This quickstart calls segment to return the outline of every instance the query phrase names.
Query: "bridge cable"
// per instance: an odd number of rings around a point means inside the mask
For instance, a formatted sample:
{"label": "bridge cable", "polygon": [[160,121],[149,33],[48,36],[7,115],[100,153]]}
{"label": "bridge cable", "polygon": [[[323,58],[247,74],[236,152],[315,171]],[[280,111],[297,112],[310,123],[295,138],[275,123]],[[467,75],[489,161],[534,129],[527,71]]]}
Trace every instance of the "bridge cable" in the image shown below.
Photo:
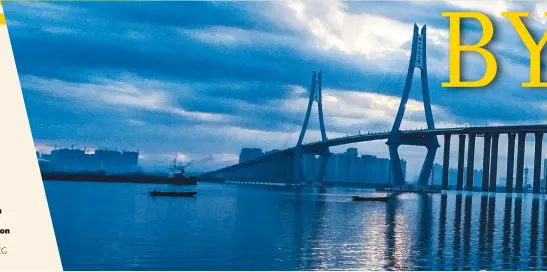
{"label": "bridge cable", "polygon": [[[400,103],[400,97],[402,93],[402,89],[400,85],[401,79],[403,75],[402,73],[389,73],[386,77],[384,81],[380,83],[376,90],[379,90],[385,88],[386,92],[377,92],[380,94],[387,97],[387,99],[393,98],[397,99],[398,97],[399,102],[396,106],[385,103],[383,107],[378,111],[382,113],[380,118],[375,120],[370,126],[370,132],[374,133],[381,132],[380,129],[386,124],[384,116],[390,116],[389,111],[397,110]],[[383,129],[386,130],[385,126]]]}

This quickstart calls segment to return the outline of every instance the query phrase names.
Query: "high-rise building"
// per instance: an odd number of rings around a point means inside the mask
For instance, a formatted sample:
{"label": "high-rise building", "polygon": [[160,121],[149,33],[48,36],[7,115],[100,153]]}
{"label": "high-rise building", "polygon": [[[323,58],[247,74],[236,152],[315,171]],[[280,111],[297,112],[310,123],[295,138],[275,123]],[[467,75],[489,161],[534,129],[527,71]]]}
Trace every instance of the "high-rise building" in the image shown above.
{"label": "high-rise building", "polygon": [[304,177],[308,180],[314,180],[317,178],[318,172],[319,162],[318,158],[316,158],[314,154],[303,154],[302,163]]}
{"label": "high-rise building", "polygon": [[[387,184],[393,181],[393,176],[391,173],[391,164],[389,159],[376,157],[371,155],[363,155],[359,156],[357,148],[348,148],[345,153],[339,154],[332,154],[330,157],[326,167],[325,180],[332,182],[347,182],[373,184]],[[401,160],[403,171],[403,175],[406,176],[406,161]],[[318,166],[315,171],[318,171]]]}
{"label": "high-rise building", "polygon": [[330,181],[338,181],[339,165],[338,159],[339,161],[340,154],[332,154],[329,158],[327,164],[325,176],[325,180]]}
{"label": "high-rise building", "polygon": [[[474,169],[473,174],[473,187],[481,187],[482,185],[483,170],[481,168],[480,170]],[[464,171],[465,174],[464,175],[465,183],[463,184],[467,184],[467,179],[466,181],[467,173],[467,168],[465,168]]]}
{"label": "high-rise building", "polygon": [[361,167],[362,171],[360,174],[362,183],[363,182],[368,183],[372,183],[377,182],[378,172],[379,171],[377,163],[377,158],[376,156],[368,155],[362,155],[361,158]]}
{"label": "high-rise building", "polygon": [[61,171],[65,171],[70,172],[77,171],[88,168],[88,170],[92,169],[96,169],[98,167],[95,165],[90,165],[86,167],[88,161],[86,157],[85,151],[80,149],[73,149],[64,148],[60,149],[52,150],[50,157],[49,155],[50,161],[55,163],[57,169]]}
{"label": "high-rise building", "polygon": [[456,185],[457,183],[457,169],[451,168],[449,171],[449,185]]}
{"label": "high-rise building", "polygon": [[390,160],[386,158],[379,158],[377,159],[378,163],[378,176],[377,183],[386,184],[392,183],[391,166]]}
{"label": "high-rise building", "polygon": [[357,148],[348,148],[346,152],[348,167],[347,172],[348,170],[348,181],[352,181],[355,182],[359,180],[359,173],[360,166]]}
{"label": "high-rise building", "polygon": [[[52,150],[50,154],[40,154],[40,165],[48,165],[47,170],[50,171],[76,172],[87,171],[104,171],[108,173],[125,173],[137,171],[138,167],[139,152],[127,151],[120,152],[115,150],[99,149],[92,153],[88,154],[86,150],[70,148],[63,148]],[[41,168],[43,171],[46,167]]]}
{"label": "high-rise building", "polygon": [[338,156],[338,171],[337,180],[340,181],[345,181],[345,182],[349,181],[348,174],[349,170],[348,155],[347,153],[343,153]]}
{"label": "high-rise building", "polygon": [[442,165],[435,163],[433,166],[431,174],[429,181],[429,185],[441,185],[442,183]]}
{"label": "high-rise building", "polygon": [[[444,167],[440,164],[435,163],[433,166],[431,175],[429,181],[429,185],[442,185],[443,173],[442,175],[443,168]],[[448,172],[448,184],[451,185],[455,185],[457,182],[457,169],[451,168]]]}
{"label": "high-rise building", "polygon": [[95,151],[94,158],[95,159],[87,163],[93,164],[97,168],[105,171],[110,173],[117,172],[130,172],[133,168],[137,166],[138,162],[138,152],[134,152],[126,151],[121,152],[113,150],[104,149],[100,149]]}
{"label": "high-rise building", "polygon": [[[393,183],[393,176],[391,172],[391,163],[389,159],[385,158],[380,158],[370,155],[363,155],[359,156],[358,148],[348,148],[345,153],[337,154],[331,154],[328,159],[324,175],[326,181],[333,182],[344,182],[374,184],[386,184]],[[315,180],[319,172],[320,168],[321,159],[317,156],[313,154],[303,154],[302,159],[302,168],[304,176],[307,181]],[[240,163],[258,158],[271,152],[263,153],[261,149],[257,148],[243,148],[239,156]],[[405,160],[401,160],[403,175],[406,178],[406,169],[407,163]]]}

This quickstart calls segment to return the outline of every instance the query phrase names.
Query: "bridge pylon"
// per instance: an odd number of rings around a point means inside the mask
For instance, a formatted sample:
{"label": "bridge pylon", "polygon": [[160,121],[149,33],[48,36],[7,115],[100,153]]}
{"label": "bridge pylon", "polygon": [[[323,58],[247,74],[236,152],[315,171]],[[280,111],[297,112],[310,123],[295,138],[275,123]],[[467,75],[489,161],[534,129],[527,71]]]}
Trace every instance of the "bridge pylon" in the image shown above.
{"label": "bridge pylon", "polygon": [[420,185],[427,185],[432,168],[437,148],[440,146],[436,135],[428,136],[405,136],[400,133],[400,127],[409,97],[415,68],[419,68],[421,72],[421,84],[423,100],[427,126],[430,131],[435,129],[431,107],[427,73],[426,48],[426,26],[424,25],[420,31],[415,23],[409,65],[403,92],[397,114],[387,142],[389,149],[393,180],[395,185],[403,185],[405,181],[404,175],[402,170],[401,161],[398,151],[399,146],[404,145],[423,146],[427,148],[427,154],[422,167],[418,181]]}
{"label": "bridge pylon", "polygon": [[[299,136],[298,141],[295,147],[292,155],[291,174],[294,183],[299,183],[305,181],[305,176],[303,172],[302,162],[304,151],[302,147],[303,140],[307,130],[312,108],[314,103],[317,103],[319,122],[322,142],[327,140],[323,114],[322,101],[322,72],[320,71],[319,73],[313,72],[309,99],[306,113],[300,135]],[[328,160],[331,153],[328,147],[313,153],[320,156],[320,165],[319,172],[315,181],[320,184],[324,184],[324,175]]]}

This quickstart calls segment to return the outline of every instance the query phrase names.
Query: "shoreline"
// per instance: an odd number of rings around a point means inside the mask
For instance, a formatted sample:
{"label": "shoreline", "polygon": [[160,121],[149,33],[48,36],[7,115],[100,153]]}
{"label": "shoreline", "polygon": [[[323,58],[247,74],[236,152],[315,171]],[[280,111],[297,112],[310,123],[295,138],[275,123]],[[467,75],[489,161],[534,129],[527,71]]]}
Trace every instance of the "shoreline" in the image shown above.
{"label": "shoreline", "polygon": [[61,181],[84,182],[106,182],[129,183],[163,184],[188,185],[197,185],[197,179],[192,177],[181,179],[170,178],[166,176],[138,175],[105,175],[93,174],[71,173],[41,173],[42,181]]}

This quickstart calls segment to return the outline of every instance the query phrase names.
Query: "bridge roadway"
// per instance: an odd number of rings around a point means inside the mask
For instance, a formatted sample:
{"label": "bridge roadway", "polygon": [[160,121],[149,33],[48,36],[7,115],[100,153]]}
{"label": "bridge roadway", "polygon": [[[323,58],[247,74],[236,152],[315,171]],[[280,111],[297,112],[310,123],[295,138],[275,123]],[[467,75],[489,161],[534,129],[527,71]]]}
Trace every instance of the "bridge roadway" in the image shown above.
{"label": "bridge roadway", "polygon": [[[401,135],[416,137],[422,137],[434,135],[459,135],[474,134],[478,136],[487,133],[497,133],[501,134],[512,133],[547,133],[547,125],[514,125],[510,126],[485,126],[469,127],[443,128],[431,130],[427,129],[421,130],[412,130],[400,131]],[[313,153],[319,153],[327,147],[337,146],[355,143],[386,139],[390,136],[390,132],[382,132],[378,133],[371,133],[335,138],[324,141],[320,141],[308,143],[302,145],[304,152]],[[230,166],[210,172],[208,174],[222,171],[253,164],[268,160],[276,156],[293,152],[294,147],[289,148],[270,153],[259,158]]]}
{"label": "bridge roadway", "polygon": [[[404,135],[420,137],[434,135],[449,135],[472,134],[481,135],[485,133],[497,133],[501,134],[510,133],[547,133],[547,125],[519,125],[515,126],[493,126],[471,127],[445,128],[430,130],[426,129],[422,130],[414,130],[400,131],[401,135]],[[304,150],[310,150],[308,151],[318,150],[324,147],[329,147],[361,142],[385,139],[389,138],[390,132],[384,132],[380,133],[375,133],[356,135],[330,139],[326,141],[320,141],[309,143],[303,145]],[[291,148],[286,150],[289,151],[293,149]]]}

